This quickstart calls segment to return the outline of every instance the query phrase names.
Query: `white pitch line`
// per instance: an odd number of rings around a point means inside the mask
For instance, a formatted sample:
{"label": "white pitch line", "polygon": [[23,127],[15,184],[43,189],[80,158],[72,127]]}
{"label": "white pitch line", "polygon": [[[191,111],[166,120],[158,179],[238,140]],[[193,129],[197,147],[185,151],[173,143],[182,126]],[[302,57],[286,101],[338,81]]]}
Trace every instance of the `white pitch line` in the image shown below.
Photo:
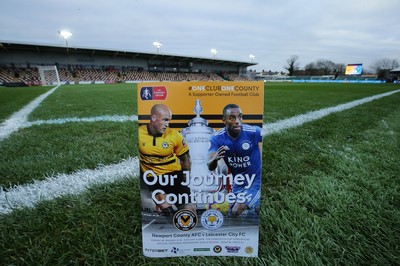
{"label": "white pitch line", "polygon": [[6,138],[11,134],[21,128],[21,127],[27,120],[28,115],[36,108],[37,108],[44,99],[52,93],[58,88],[61,86],[59,84],[58,86],[39,96],[24,107],[21,110],[14,113],[5,121],[0,125],[0,141]]}
{"label": "white pitch line", "polygon": [[296,116],[286,119],[280,120],[276,122],[263,125],[262,132],[262,136],[268,135],[279,132],[283,130],[296,127],[312,121],[317,120],[330,114],[343,111],[363,104],[375,100],[400,92],[400,90],[397,90],[389,92],[368,97],[359,100],[355,100],[344,104],[340,104],[336,106],[322,109],[315,111],[308,112],[308,113]]}
{"label": "white pitch line", "polygon": [[[43,200],[51,200],[64,195],[75,195],[83,192],[92,185],[108,183],[131,177],[137,177],[139,170],[139,159],[136,157],[125,160],[120,163],[106,166],[101,166],[94,170],[87,169],[78,171],[69,175],[65,174],[59,174],[41,181],[35,181],[30,184],[13,187],[5,191],[0,186],[0,214],[6,214],[11,213],[14,209],[18,209],[26,207],[32,208],[38,203]],[[316,120],[333,113],[342,111],[368,102],[400,92],[400,90],[394,91],[373,96],[328,108],[322,109],[272,123],[263,125],[263,136],[277,133],[283,130],[299,126],[305,123]]]}
{"label": "white pitch line", "polygon": [[39,202],[45,200],[51,200],[66,195],[74,195],[82,193],[91,186],[98,184],[112,183],[125,178],[133,177],[138,171],[139,162],[137,157],[133,158],[129,158],[117,164],[111,165],[100,166],[94,170],[90,169],[86,169],[78,171],[72,174],[58,174],[41,181],[36,180],[32,183],[27,185],[15,186],[7,191],[4,191],[0,186],[0,214],[6,214],[11,213],[14,209],[18,209],[24,207],[32,208]]}
{"label": "white pitch line", "polygon": [[24,128],[38,125],[55,124],[61,124],[75,122],[105,122],[103,121],[109,122],[107,121],[114,122],[120,122],[137,121],[139,116],[135,115],[130,116],[122,115],[103,115],[105,116],[87,117],[80,117],[82,118],[76,117],[64,118],[45,120],[39,120],[31,122],[26,122],[21,125],[21,127],[25,127]]}

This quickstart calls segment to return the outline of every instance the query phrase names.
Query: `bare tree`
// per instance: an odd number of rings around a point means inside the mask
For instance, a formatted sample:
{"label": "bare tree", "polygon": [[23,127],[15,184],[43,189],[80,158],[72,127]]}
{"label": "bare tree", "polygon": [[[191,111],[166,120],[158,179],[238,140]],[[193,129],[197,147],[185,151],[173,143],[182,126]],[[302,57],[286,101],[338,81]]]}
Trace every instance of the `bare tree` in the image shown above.
{"label": "bare tree", "polygon": [[305,74],[308,75],[335,75],[336,77],[341,74],[343,74],[345,69],[345,65],[343,64],[337,64],[329,60],[323,60],[321,59],[310,63],[305,66]]}
{"label": "bare tree", "polygon": [[326,75],[333,74],[335,66],[335,63],[329,60],[325,60],[321,59],[316,61],[316,67],[320,70],[322,75]]}
{"label": "bare tree", "polygon": [[375,61],[371,67],[372,70],[377,74],[385,70],[391,70],[400,66],[400,65],[397,59],[389,59],[385,58],[383,59],[379,59]]}
{"label": "bare tree", "polygon": [[337,76],[345,73],[346,65],[342,63],[337,63],[336,65],[335,63],[334,70],[334,74]]}
{"label": "bare tree", "polygon": [[289,72],[289,76],[293,76],[293,73],[299,68],[298,65],[298,61],[299,57],[297,55],[293,55],[286,61],[288,65],[284,68]]}
{"label": "bare tree", "polygon": [[312,76],[319,75],[319,70],[314,62],[310,62],[312,63],[307,64],[304,69],[305,71],[305,75],[309,75]]}

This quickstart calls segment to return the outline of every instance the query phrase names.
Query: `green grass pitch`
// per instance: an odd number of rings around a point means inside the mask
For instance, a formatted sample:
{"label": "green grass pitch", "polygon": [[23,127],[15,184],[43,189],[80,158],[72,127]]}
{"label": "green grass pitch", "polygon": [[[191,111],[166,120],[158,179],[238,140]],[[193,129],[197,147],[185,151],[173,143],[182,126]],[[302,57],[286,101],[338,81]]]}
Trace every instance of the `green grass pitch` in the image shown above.
{"label": "green grass pitch", "polygon": [[[264,136],[263,153],[262,207],[260,222],[260,245],[259,258],[218,257],[188,257],[157,259],[143,257],[141,250],[141,227],[139,179],[134,177],[121,179],[117,182],[90,187],[85,192],[39,203],[36,207],[16,210],[9,214],[0,215],[0,265],[247,265],[397,265],[400,259],[400,92],[293,128]],[[54,124],[50,123],[24,127],[0,142],[0,187],[5,190],[59,174],[72,174],[81,169],[93,169],[101,165],[116,164],[127,158],[137,156],[137,121],[79,121]],[[51,121],[56,119],[131,116],[137,114],[136,84],[115,84],[111,85],[62,85],[29,115],[28,121]],[[264,120],[267,124],[316,110],[399,89],[397,84],[358,84],[266,83],[265,90]],[[49,89],[45,87],[19,88],[0,88],[0,123],[35,98]]]}

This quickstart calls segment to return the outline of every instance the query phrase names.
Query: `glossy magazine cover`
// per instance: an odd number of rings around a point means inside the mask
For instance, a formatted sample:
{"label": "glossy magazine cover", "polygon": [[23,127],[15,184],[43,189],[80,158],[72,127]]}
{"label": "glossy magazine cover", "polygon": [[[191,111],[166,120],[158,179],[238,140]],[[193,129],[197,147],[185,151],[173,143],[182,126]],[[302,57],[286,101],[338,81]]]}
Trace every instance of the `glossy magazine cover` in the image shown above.
{"label": "glossy magazine cover", "polygon": [[261,195],[262,139],[261,133],[263,118],[264,82],[236,81],[194,81],[192,82],[148,82],[138,84],[138,145],[140,164],[140,187],[142,207],[142,225],[143,255],[150,257],[198,256],[231,256],[254,257],[258,255],[260,195]]}

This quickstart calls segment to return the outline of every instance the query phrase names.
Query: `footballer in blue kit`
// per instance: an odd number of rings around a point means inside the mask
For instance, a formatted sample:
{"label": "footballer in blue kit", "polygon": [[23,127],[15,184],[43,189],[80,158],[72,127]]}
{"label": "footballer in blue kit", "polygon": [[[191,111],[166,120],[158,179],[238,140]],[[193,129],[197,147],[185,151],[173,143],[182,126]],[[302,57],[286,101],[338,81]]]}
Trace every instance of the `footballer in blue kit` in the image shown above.
{"label": "footballer in blue kit", "polygon": [[257,126],[253,126],[242,123],[242,112],[240,107],[235,104],[229,104],[223,108],[223,115],[222,119],[226,127],[219,130],[212,135],[210,139],[211,144],[208,153],[208,167],[211,172],[217,168],[219,159],[223,159],[230,172],[234,177],[241,175],[244,181],[239,184],[234,183],[232,186],[232,192],[236,195],[240,193],[245,193],[246,202],[242,203],[236,202],[230,206],[229,215],[236,216],[247,213],[254,213],[259,209],[260,200],[261,173],[262,159],[261,153],[262,149],[262,141],[261,128]]}

